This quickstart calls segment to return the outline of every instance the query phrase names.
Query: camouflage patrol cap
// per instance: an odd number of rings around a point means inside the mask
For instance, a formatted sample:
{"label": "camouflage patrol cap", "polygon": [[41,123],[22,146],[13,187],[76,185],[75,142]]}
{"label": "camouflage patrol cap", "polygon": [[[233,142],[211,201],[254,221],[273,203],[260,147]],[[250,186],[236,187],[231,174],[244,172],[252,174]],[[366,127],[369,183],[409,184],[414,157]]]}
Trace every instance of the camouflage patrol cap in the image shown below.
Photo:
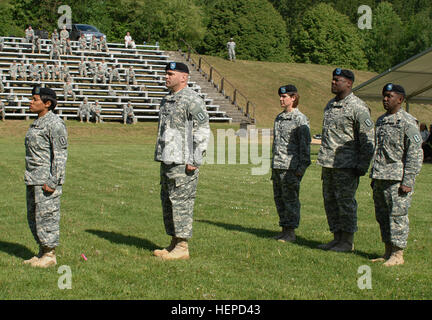
{"label": "camouflage patrol cap", "polygon": [[166,71],[170,70],[187,73],[189,74],[189,70],[186,64],[179,62],[170,62],[166,65],[165,70]]}
{"label": "camouflage patrol cap", "polygon": [[289,93],[294,93],[298,92],[297,88],[293,85],[289,84],[289,85],[282,86],[278,89],[278,93],[279,95]]}
{"label": "camouflage patrol cap", "polygon": [[355,78],[354,73],[351,71],[347,69],[336,68],[333,72],[333,76],[340,76],[350,80],[353,82],[354,82]]}
{"label": "camouflage patrol cap", "polygon": [[387,83],[383,88],[382,93],[384,96],[384,92],[388,91],[393,92],[395,92],[404,96],[404,97],[406,96],[405,89],[400,85],[395,84],[391,83]]}

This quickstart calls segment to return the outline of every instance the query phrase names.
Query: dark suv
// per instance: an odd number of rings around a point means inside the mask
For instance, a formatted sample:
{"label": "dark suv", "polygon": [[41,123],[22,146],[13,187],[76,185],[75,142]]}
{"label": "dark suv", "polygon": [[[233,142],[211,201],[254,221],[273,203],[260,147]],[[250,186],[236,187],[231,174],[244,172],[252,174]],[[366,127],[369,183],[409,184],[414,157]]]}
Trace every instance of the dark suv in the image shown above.
{"label": "dark suv", "polygon": [[102,33],[95,27],[90,25],[84,24],[72,24],[72,26],[71,30],[68,30],[70,34],[70,39],[73,41],[77,41],[83,33],[88,42],[90,42],[93,36],[95,36],[99,39],[102,35],[106,39],[106,35]]}

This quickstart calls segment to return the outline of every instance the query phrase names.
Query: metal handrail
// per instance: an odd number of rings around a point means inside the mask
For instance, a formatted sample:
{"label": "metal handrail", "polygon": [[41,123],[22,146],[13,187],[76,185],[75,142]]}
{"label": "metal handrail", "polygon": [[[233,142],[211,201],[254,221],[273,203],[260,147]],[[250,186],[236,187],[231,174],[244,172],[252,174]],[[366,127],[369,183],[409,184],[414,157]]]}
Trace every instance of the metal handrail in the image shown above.
{"label": "metal handrail", "polygon": [[[256,105],[252,102],[214,67],[194,50],[192,46],[188,44],[184,39],[180,39],[179,48],[179,52],[184,56],[186,60],[192,64],[201,75],[214,85],[217,90],[221,93],[248,118],[248,122],[255,124],[256,122],[255,113]],[[187,48],[186,52],[183,52],[181,48],[181,43],[183,43]],[[192,55],[192,54],[197,55],[198,61]]]}

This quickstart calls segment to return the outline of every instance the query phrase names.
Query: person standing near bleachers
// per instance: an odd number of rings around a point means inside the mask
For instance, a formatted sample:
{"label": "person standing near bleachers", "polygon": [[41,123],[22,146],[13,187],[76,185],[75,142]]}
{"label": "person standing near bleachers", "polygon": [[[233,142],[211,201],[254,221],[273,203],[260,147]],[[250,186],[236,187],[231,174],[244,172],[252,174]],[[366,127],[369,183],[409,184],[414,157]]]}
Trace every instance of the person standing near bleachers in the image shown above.
{"label": "person standing near bleachers", "polygon": [[35,35],[31,25],[30,24],[26,30],[25,28],[25,38],[27,43],[32,43]]}
{"label": "person standing near bleachers", "polygon": [[20,64],[18,67],[18,72],[19,78],[25,81],[27,81],[27,68],[25,64],[24,64],[22,60]]}
{"label": "person standing near bleachers", "polygon": [[73,90],[73,85],[70,80],[69,78],[64,85],[64,100],[66,101],[68,100],[68,96],[72,96],[73,101],[74,101],[76,100],[76,96]]}
{"label": "person standing near bleachers", "polygon": [[126,73],[126,83],[129,84],[135,84],[136,82],[136,80],[135,71],[134,71],[132,66],[129,66],[129,67]]}
{"label": "person standing near bleachers", "polygon": [[228,51],[229,60],[235,62],[236,60],[236,56],[235,52],[236,44],[233,39],[234,38],[230,38],[230,41],[226,44]]}
{"label": "person standing near bleachers", "polygon": [[17,66],[16,60],[13,60],[13,61],[10,67],[9,73],[11,80],[15,81],[17,78],[18,68],[18,64]]}
{"label": "person standing near bleachers", "polygon": [[125,105],[123,106],[123,110],[122,114],[123,120],[123,124],[135,124],[136,120],[134,114],[134,110],[132,106],[130,101]]}
{"label": "person standing near bleachers", "polygon": [[171,62],[166,65],[166,86],[170,91],[168,95],[163,98],[160,105],[157,139],[155,147],[155,161],[160,162],[160,172],[161,198],[164,224],[166,233],[171,237],[171,243],[167,248],[154,250],[154,255],[164,260],[190,259],[188,241],[192,236],[193,213],[199,174],[199,167],[203,162],[210,136],[209,118],[204,101],[195,91],[188,87],[189,69],[185,64],[178,62]]}
{"label": "person standing near bleachers", "polygon": [[77,114],[78,118],[79,116],[80,122],[83,122],[83,118],[86,118],[86,122],[88,123],[90,119],[90,112],[92,108],[91,104],[88,102],[88,98],[86,97],[85,97],[78,110]]}
{"label": "person standing near bleachers", "polygon": [[25,137],[25,171],[24,180],[26,185],[27,219],[31,232],[39,247],[39,254],[23,262],[34,267],[46,268],[57,264],[55,251],[59,244],[60,228],[60,198],[62,194],[62,187],[65,181],[66,164],[68,155],[67,149],[68,145],[68,136],[65,124],[53,111],[57,103],[57,98],[54,90],[35,86],[32,91],[32,98],[29,109],[31,113],[36,113],[38,117],[31,125]]}
{"label": "person standing near bleachers", "polygon": [[86,50],[87,50],[87,40],[85,36],[83,35],[85,34],[81,34],[79,40],[79,49],[83,51]]}

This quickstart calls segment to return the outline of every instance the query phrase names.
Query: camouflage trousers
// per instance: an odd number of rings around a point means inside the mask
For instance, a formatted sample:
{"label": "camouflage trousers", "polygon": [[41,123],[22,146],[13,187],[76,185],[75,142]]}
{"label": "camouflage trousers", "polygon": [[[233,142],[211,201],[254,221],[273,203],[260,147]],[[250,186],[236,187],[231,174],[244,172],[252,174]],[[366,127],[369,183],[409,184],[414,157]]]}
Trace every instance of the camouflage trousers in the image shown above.
{"label": "camouflage trousers", "polygon": [[27,186],[26,192],[27,210],[27,218],[29,226],[34,238],[39,245],[54,248],[59,245],[60,221],[60,197],[62,193],[62,187],[58,186],[52,194],[46,192],[42,190],[42,186]]}
{"label": "camouflage trousers", "polygon": [[198,169],[191,173],[186,173],[185,169],[186,165],[168,165],[161,163],[160,173],[161,193],[161,198],[163,213],[163,217],[166,233],[171,236],[188,239],[192,237],[193,212],[199,173]]}
{"label": "camouflage trousers", "polygon": [[357,203],[355,197],[359,182],[359,178],[354,169],[344,168],[328,168],[322,167],[322,186],[325,210],[330,230],[333,233],[340,231],[343,231],[349,233],[355,233],[357,230]]}
{"label": "camouflage trousers", "polygon": [[300,220],[300,207],[301,205],[299,199],[300,184],[301,178],[297,177],[294,170],[288,170],[272,169],[272,174],[274,199],[279,218],[279,225],[282,227],[286,227],[295,229],[298,228]]}
{"label": "camouflage trousers", "polygon": [[401,248],[406,248],[409,229],[408,209],[410,207],[413,191],[406,194],[399,193],[400,181],[384,180],[373,180],[373,196],[375,208],[375,215],[380,227],[381,237],[383,242],[390,242],[394,245]]}

